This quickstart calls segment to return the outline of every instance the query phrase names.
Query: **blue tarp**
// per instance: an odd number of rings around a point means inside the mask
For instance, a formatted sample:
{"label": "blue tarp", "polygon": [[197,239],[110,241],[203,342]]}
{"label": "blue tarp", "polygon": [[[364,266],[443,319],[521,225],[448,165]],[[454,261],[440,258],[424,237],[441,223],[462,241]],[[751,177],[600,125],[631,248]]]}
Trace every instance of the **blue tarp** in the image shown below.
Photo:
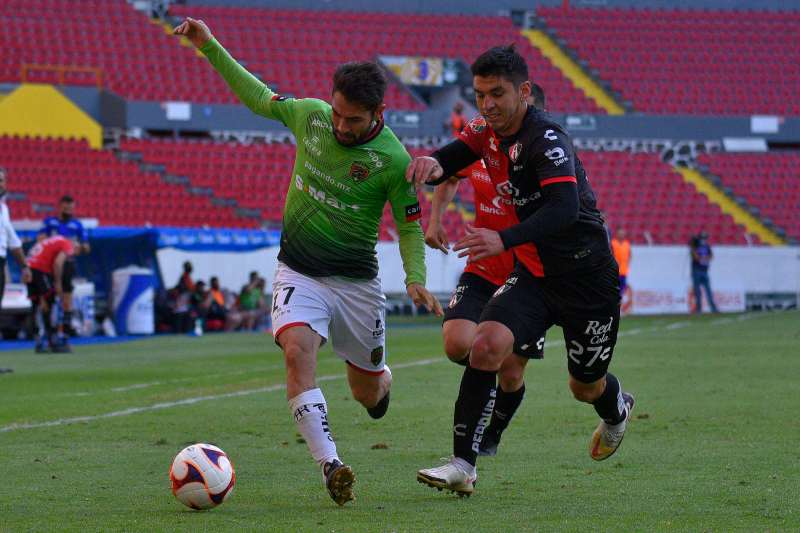
{"label": "blue tarp", "polygon": [[[201,251],[205,252],[222,251],[244,252],[279,245],[280,231],[228,229],[172,228],[164,227],[142,228],[116,227],[100,227],[88,230],[91,254],[77,257],[79,275],[87,278],[95,284],[96,297],[100,299],[106,298],[110,289],[111,273],[116,269],[131,265],[136,265],[151,269],[156,272],[159,286],[163,286],[156,256],[156,249],[170,247],[191,251]],[[19,231],[21,239],[27,241],[25,247],[26,251],[32,246],[36,236],[36,231]],[[18,279],[19,274],[14,261],[10,261],[13,279]]]}

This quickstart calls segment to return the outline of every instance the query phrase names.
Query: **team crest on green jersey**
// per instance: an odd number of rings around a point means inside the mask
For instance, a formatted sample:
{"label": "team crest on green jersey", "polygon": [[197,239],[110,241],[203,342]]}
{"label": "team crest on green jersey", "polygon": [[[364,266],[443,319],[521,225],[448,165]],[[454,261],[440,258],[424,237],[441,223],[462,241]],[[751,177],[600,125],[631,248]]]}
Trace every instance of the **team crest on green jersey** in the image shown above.
{"label": "team crest on green jersey", "polygon": [[368,179],[370,172],[369,168],[365,164],[358,162],[352,162],[349,172],[349,176],[357,183],[359,183]]}

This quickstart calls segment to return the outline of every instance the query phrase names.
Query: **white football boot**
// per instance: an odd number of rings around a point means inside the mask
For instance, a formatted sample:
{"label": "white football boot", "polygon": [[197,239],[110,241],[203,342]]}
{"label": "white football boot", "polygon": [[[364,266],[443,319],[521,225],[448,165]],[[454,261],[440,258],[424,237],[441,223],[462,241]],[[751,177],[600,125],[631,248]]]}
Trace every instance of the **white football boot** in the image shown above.
{"label": "white football boot", "polygon": [[432,468],[419,470],[417,474],[417,482],[436,488],[440,491],[444,489],[452,492],[461,497],[465,496],[469,497],[474,491],[477,479],[477,473],[470,474],[454,462],[454,458],[451,458],[445,465]]}

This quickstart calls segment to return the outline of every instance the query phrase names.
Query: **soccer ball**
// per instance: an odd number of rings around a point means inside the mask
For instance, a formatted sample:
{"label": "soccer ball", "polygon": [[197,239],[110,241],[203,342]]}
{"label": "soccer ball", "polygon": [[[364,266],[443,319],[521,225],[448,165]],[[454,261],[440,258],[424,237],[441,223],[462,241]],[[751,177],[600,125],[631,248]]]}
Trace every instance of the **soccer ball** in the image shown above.
{"label": "soccer ball", "polygon": [[183,449],[175,458],[169,472],[173,493],[180,502],[193,509],[209,509],[220,505],[231,493],[234,487],[236,478],[234,468],[225,452],[219,448],[210,444],[198,443]]}

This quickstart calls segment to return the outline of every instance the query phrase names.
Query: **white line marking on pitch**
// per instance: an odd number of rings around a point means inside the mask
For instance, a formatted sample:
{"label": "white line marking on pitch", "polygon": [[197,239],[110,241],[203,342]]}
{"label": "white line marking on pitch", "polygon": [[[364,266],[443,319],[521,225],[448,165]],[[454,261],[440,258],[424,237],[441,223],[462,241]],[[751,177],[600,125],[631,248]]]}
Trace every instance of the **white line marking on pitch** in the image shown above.
{"label": "white line marking on pitch", "polygon": [[[45,422],[11,424],[0,428],[0,433],[8,432],[17,430],[50,427],[124,416],[174,407],[193,404],[206,401],[245,396],[265,392],[272,392],[286,389],[286,384],[278,384],[269,386],[215,395],[208,395],[170,402],[163,402],[147,406],[129,408],[102,414],[58,419]],[[393,365],[397,369],[428,365],[446,361],[445,357],[437,357]],[[677,322],[666,325],[663,329],[668,330],[673,330],[693,325],[689,322]],[[329,381],[346,378],[344,374],[330,375],[318,377],[316,381]],[[618,335],[634,335],[642,331],[648,332],[660,330],[654,327],[641,330],[633,329]],[[742,321],[754,318],[756,314],[739,315],[736,320]],[[545,348],[557,345],[560,341],[549,341],[545,343]],[[711,325],[719,325],[723,323],[719,322]]]}
{"label": "white line marking on pitch", "polygon": [[[0,427],[0,433],[8,432],[16,430],[51,427],[118,417],[180,406],[196,404],[202,402],[250,395],[265,392],[272,392],[286,389],[286,384],[277,384],[269,386],[226,393],[222,394],[202,396],[169,402],[162,402],[147,406],[134,407],[102,414],[65,418],[44,422],[13,424],[6,426]],[[437,357],[393,365],[392,368],[397,369],[428,365],[446,361],[445,357]],[[346,378],[345,374],[318,376],[317,381],[330,381]]]}

